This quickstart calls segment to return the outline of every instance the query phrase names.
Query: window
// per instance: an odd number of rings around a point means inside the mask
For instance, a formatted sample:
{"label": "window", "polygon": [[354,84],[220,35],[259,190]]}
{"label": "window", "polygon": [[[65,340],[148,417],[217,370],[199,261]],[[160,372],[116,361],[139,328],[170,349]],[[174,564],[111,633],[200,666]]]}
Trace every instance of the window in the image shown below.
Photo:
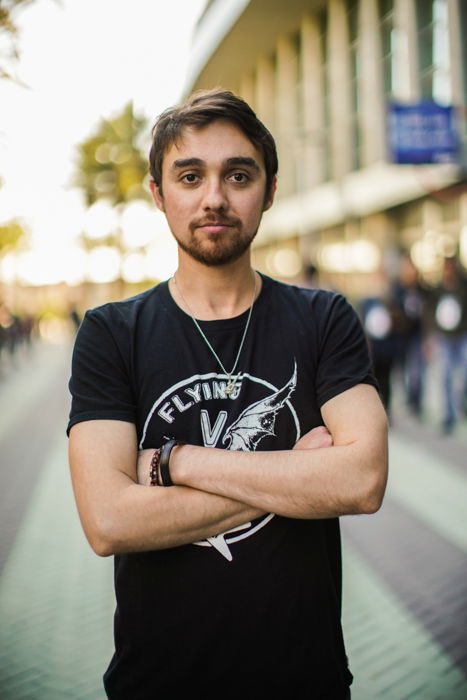
{"label": "window", "polygon": [[396,31],[394,25],[394,0],[378,0],[378,7],[380,28],[381,50],[381,54],[383,66],[383,84],[384,94],[388,97],[392,95],[396,89],[396,81],[397,75],[395,63],[396,45]]}
{"label": "window", "polygon": [[328,21],[327,10],[323,10],[318,15],[320,42],[321,65],[323,92],[322,96],[324,108],[324,122],[321,137],[321,143],[323,155],[323,178],[326,182],[331,179],[331,153],[329,128],[330,130],[331,117],[328,68],[328,48],[327,41]]}
{"label": "window", "polygon": [[[467,101],[467,0],[459,0],[460,29],[459,27],[460,36],[464,38],[461,42],[461,65],[464,67],[463,72],[463,98],[461,101],[465,104]],[[465,127],[467,130],[467,123]]]}
{"label": "window", "polygon": [[349,42],[350,89],[352,110],[351,119],[352,147],[352,169],[357,170],[360,166],[360,146],[359,123],[359,92],[360,66],[358,26],[358,0],[347,0],[347,11]]}
{"label": "window", "polygon": [[452,97],[450,79],[448,16],[447,0],[416,0],[418,40],[420,85],[422,98],[432,99],[441,104],[450,104]]}

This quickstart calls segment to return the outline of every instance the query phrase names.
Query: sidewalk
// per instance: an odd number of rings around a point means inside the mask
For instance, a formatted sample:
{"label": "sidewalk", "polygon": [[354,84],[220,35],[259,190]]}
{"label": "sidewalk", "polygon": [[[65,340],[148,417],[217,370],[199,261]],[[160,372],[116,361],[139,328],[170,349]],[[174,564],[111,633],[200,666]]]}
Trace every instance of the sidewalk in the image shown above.
{"label": "sidewalk", "polygon": [[467,479],[448,464],[432,458],[421,444],[414,445],[393,431],[390,437],[391,473],[385,502],[380,512],[369,518],[342,518],[344,549],[344,623],[348,651],[355,680],[353,698],[374,698],[465,699],[467,695],[467,636],[466,632],[467,606],[467,540],[465,506],[467,499]]}
{"label": "sidewalk", "polygon": [[112,650],[112,624],[113,600],[112,561],[99,559],[91,551],[82,533],[75,507],[67,469],[65,437],[59,436],[51,446],[46,457],[47,463],[16,537],[0,581],[0,696],[4,700],[85,700],[104,698],[101,676]]}
{"label": "sidewalk", "polygon": [[[14,527],[0,580],[0,697],[4,700],[104,700],[101,678],[112,652],[113,581],[111,559],[100,559],[91,552],[80,527],[69,480],[64,431],[69,348],[39,348],[30,364],[0,383],[0,449],[2,456],[0,486],[11,515],[16,500],[23,510]],[[354,680],[352,700],[436,700],[464,700],[467,696],[467,533],[465,507],[467,500],[467,464],[464,469],[457,456],[466,442],[464,434],[444,439],[441,455],[434,451],[423,437],[424,426],[417,428],[404,421],[404,429],[391,430],[391,477],[384,506],[378,515],[342,518],[344,549],[344,629]],[[24,436],[17,446],[14,466],[4,460],[5,449],[15,434]],[[5,476],[5,468],[22,474],[20,481]],[[0,532],[4,530],[4,510],[2,505]],[[42,452],[35,451],[38,444],[47,446]]]}

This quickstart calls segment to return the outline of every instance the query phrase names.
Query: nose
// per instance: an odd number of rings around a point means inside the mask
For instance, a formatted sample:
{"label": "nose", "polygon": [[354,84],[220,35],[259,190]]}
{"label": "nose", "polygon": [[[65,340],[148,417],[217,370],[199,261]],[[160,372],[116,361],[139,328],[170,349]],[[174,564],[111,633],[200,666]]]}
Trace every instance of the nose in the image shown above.
{"label": "nose", "polygon": [[228,201],[224,184],[218,177],[213,177],[206,180],[203,195],[203,210],[226,210],[228,207]]}

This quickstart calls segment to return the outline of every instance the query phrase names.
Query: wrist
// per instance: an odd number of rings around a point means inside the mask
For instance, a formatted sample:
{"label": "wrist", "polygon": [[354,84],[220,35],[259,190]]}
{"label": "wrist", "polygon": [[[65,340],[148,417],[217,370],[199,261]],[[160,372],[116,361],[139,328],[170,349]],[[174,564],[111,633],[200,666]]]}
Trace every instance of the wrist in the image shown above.
{"label": "wrist", "polygon": [[170,465],[169,465],[171,477],[174,484],[181,485],[187,485],[186,480],[187,476],[186,469],[189,459],[188,453],[192,450],[193,446],[185,443],[177,445],[172,449],[170,457]]}
{"label": "wrist", "polygon": [[169,487],[175,485],[174,476],[172,472],[172,466],[174,454],[177,448],[186,443],[174,439],[170,439],[153,452],[149,468],[149,485],[155,486]]}

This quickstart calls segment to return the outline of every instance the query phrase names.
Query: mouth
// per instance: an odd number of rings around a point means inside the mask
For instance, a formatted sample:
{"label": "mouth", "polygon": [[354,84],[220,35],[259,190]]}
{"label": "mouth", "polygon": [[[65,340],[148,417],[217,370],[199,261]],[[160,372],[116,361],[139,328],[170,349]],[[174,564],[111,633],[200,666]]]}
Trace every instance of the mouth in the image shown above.
{"label": "mouth", "polygon": [[233,225],[219,222],[210,222],[208,223],[202,224],[196,227],[206,233],[211,234],[218,234],[228,232],[232,227]]}

